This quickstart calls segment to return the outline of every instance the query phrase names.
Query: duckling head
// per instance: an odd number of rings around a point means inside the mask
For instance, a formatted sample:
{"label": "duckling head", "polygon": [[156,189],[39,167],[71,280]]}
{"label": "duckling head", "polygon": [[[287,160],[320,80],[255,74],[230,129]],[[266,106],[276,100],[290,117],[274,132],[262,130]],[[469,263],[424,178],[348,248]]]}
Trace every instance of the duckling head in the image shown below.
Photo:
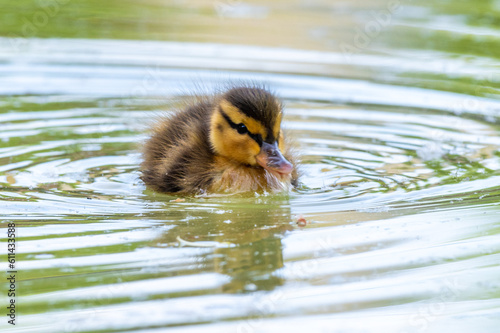
{"label": "duckling head", "polygon": [[281,154],[284,147],[284,137],[281,130],[282,107],[277,98],[267,91],[260,88],[241,87],[231,89],[220,98],[211,117],[210,132],[210,142],[216,154],[242,164],[256,167],[260,166],[277,176],[281,178],[292,173],[293,165]]}

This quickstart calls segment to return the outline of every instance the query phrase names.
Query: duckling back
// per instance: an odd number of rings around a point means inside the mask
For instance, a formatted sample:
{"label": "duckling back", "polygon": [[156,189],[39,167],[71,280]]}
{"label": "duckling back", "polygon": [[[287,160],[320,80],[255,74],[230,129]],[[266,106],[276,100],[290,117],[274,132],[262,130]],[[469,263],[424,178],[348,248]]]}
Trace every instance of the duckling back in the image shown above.
{"label": "duckling back", "polygon": [[213,105],[208,102],[202,102],[197,105],[193,105],[182,111],[163,117],[153,129],[153,134],[144,146],[143,151],[144,160],[141,166],[142,172],[142,179],[147,186],[157,191],[175,193],[175,192],[196,193],[201,191],[209,186],[212,180],[211,174],[206,167],[213,162],[214,155],[208,139],[209,131],[209,123]]}

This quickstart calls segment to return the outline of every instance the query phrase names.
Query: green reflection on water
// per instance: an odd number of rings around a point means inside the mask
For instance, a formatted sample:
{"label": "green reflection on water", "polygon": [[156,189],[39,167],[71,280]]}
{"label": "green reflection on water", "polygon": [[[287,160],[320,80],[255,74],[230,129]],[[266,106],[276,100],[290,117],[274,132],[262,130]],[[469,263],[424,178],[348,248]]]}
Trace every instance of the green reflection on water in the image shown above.
{"label": "green reflection on water", "polygon": [[[282,197],[231,199],[188,198],[185,203],[170,203],[175,198],[146,192],[133,195],[137,205],[161,204],[161,208],[143,215],[111,213],[85,220],[81,218],[85,213],[55,217],[44,222],[18,221],[26,228],[55,223],[81,225],[104,222],[110,217],[124,221],[140,218],[160,220],[166,229],[150,240],[50,252],[57,258],[75,258],[111,254],[127,254],[140,249],[178,249],[184,240],[195,246],[209,241],[215,246],[205,253],[193,255],[197,263],[173,265],[158,263],[153,269],[125,268],[117,264],[48,268],[22,271],[19,286],[25,296],[96,286],[151,279],[214,272],[230,277],[230,281],[219,290],[199,290],[166,294],[145,295],[144,299],[157,299],[221,293],[249,293],[262,290],[274,290],[287,282],[275,273],[284,266],[282,239],[294,228],[290,202]],[[191,7],[153,1],[66,1],[58,7],[41,8],[39,2],[21,0],[2,5],[0,35],[12,37],[50,37],[181,40],[210,40],[209,23],[198,19],[210,17],[216,19],[212,4]],[[105,135],[112,137],[132,137],[143,133],[132,129],[75,134],[72,127],[55,126],[40,129],[39,133],[28,136],[16,135],[0,143],[0,148],[21,148],[47,141],[80,139],[82,141],[60,147],[57,155],[47,156],[28,153],[0,159],[0,165],[28,161],[34,165],[65,158],[74,161],[100,156],[121,156],[138,151],[136,143],[99,143],[99,150],[84,150],[85,140],[99,138]],[[486,167],[480,162],[491,157],[489,153],[479,158],[449,154],[423,163],[439,181],[431,184],[418,184],[419,178],[410,179],[407,183],[390,183],[367,177],[344,186],[353,188],[367,182],[379,182],[362,192],[354,191],[353,197],[362,194],[378,195],[400,189],[410,191],[483,179],[498,175],[498,171]],[[478,55],[496,57],[497,36],[456,35],[447,31],[430,31],[420,28],[396,28],[379,41],[392,49],[402,48],[450,52],[454,56]],[[459,92],[475,96],[497,97],[499,85],[493,78],[470,75],[456,77],[453,72],[435,74],[417,73],[399,73],[393,83]],[[64,199],[85,198],[120,201],[129,195],[102,195],[79,189],[83,181],[42,183],[31,188],[2,183],[2,191],[18,192],[23,198],[2,198],[2,200],[45,204],[36,194],[56,194],[64,205]],[[430,7],[434,13],[453,15],[473,26],[487,27],[498,31],[498,11],[493,1],[472,5],[471,1],[452,2],[448,1]],[[431,198],[425,202],[408,204],[408,216],[433,206],[442,209],[470,208],[476,205],[497,204],[500,193],[497,187]],[[78,308],[87,308],[138,300],[127,297],[105,297],[97,296],[88,300],[75,302],[67,300],[52,303],[51,299],[21,305],[21,314],[38,313]],[[0,111],[16,113],[102,107],[97,101],[31,103],[7,96]],[[100,167],[84,169],[90,185],[99,177],[112,177],[131,171],[104,164]],[[335,223],[349,225],[360,207],[353,204]],[[499,227],[470,232],[469,237],[498,234]],[[359,247],[359,252],[376,250],[381,246],[376,238],[370,247]],[[43,240],[48,236],[35,236],[18,239],[22,241]],[[19,254],[19,261],[37,261],[28,254]],[[343,157],[322,159],[321,163],[343,161]],[[300,194],[305,198],[314,190],[303,187]],[[291,45],[276,38],[272,46]],[[318,203],[311,201],[309,211],[314,214]],[[388,305],[392,300],[383,300],[372,307]],[[336,201],[329,198],[330,209],[334,213]],[[372,214],[364,214],[364,220],[376,220]],[[55,242],[67,234],[49,236]],[[357,276],[364,278],[371,275],[362,270]],[[380,178],[394,174],[380,170]],[[92,114],[73,116],[83,119],[97,115]],[[113,117],[102,110],[98,117]],[[328,257],[331,253],[324,251],[317,258]],[[100,232],[85,231],[82,235],[94,235]],[[340,249],[339,253],[348,254],[351,249]],[[408,149],[407,154],[416,158],[416,153]],[[328,285],[334,282],[323,278],[322,283]],[[490,292],[489,297],[498,297],[500,293]],[[409,170],[415,165],[411,162],[405,162]],[[23,45],[21,41],[12,40],[13,45]],[[407,109],[397,109],[399,113],[412,112]],[[327,223],[333,223],[331,217],[325,214]],[[25,167],[18,167],[12,171],[25,171]],[[349,140],[353,138],[340,136],[338,140]],[[450,211],[451,218],[460,213]],[[41,152],[50,153],[56,149],[49,149]],[[317,162],[306,160],[305,164]],[[48,18],[44,24],[44,13]],[[310,313],[322,312],[314,309]]]}
{"label": "green reflection on water", "polygon": [[11,37],[51,37],[84,38],[140,39],[146,36],[151,39],[166,39],[183,30],[179,22],[183,15],[196,13],[197,9],[191,9],[187,6],[178,6],[161,1],[129,1],[113,0],[107,1],[89,0],[83,1],[61,0],[43,1],[21,0],[2,4],[0,34]]}
{"label": "green reflection on water", "polygon": [[279,196],[269,198],[258,204],[251,204],[252,199],[230,199],[228,209],[216,211],[195,211],[188,209],[192,204],[189,199],[187,204],[170,205],[168,216],[176,221],[182,221],[166,232],[158,239],[154,240],[153,245],[164,244],[182,245],[184,240],[195,246],[204,242],[215,242],[219,244],[210,255],[204,257],[200,265],[209,269],[232,277],[231,282],[222,289],[226,292],[239,292],[259,290],[271,290],[282,283],[281,279],[274,277],[272,273],[283,266],[281,239],[287,231],[292,230],[292,219],[289,206],[286,199],[280,200]]}

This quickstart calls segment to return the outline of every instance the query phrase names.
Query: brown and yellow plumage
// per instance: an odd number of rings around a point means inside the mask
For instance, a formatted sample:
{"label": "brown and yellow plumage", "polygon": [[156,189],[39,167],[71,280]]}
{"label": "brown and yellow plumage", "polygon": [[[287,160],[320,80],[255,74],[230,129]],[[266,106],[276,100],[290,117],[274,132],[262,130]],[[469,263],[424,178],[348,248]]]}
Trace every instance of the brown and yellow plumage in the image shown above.
{"label": "brown and yellow plumage", "polygon": [[221,95],[199,102],[160,120],[153,130],[153,134],[143,148],[142,178],[147,186],[157,191],[172,193],[191,194],[205,193],[278,191],[287,189],[291,184],[296,185],[298,176],[295,159],[292,155],[281,130],[282,106],[278,99],[265,89],[254,87],[235,87]]}

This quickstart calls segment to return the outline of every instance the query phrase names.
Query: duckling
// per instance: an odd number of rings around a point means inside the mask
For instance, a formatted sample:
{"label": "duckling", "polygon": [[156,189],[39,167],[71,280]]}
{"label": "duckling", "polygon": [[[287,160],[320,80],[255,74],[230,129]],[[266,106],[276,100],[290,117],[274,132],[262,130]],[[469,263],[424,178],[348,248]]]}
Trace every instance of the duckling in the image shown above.
{"label": "duckling", "polygon": [[233,88],[222,94],[199,101],[182,110],[160,119],[153,129],[153,133],[143,148],[142,179],[149,188],[161,192],[180,194],[226,193],[247,192],[275,192],[289,189],[290,185],[297,186],[298,180],[297,163],[281,127],[283,112],[282,104],[275,95],[263,88],[252,86],[242,86]]}

